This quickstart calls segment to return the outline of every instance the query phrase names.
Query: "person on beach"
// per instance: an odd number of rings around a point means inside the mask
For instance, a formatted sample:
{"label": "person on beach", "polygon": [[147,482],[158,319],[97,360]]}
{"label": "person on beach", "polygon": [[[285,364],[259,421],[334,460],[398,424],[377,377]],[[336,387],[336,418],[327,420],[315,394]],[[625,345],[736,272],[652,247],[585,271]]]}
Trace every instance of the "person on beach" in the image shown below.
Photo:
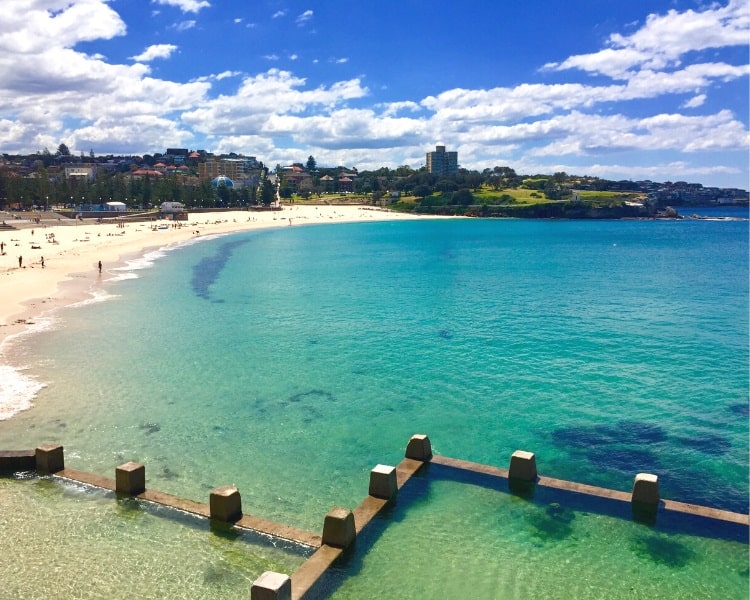
{"label": "person on beach", "polygon": [[45,267],[45,263],[43,255],[40,260],[41,264],[41,266],[44,270]]}
{"label": "person on beach", "polygon": [[102,263],[101,261],[102,260],[98,261],[98,270],[100,274],[102,271]]}
{"label": "person on beach", "polygon": [[18,258],[19,268],[22,268],[22,256],[19,256]]}

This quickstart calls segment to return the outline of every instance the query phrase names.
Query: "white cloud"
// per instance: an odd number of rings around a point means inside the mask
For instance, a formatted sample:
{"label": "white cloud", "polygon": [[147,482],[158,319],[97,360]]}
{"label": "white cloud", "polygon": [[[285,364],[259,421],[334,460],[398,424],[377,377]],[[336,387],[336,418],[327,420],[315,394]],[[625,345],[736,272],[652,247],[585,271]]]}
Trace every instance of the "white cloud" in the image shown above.
{"label": "white cloud", "polygon": [[189,30],[195,28],[197,23],[195,20],[186,20],[176,24],[171,27],[180,32]]}
{"label": "white cloud", "polygon": [[272,14],[271,19],[275,19],[283,17],[287,14],[287,10],[279,10]]}
{"label": "white cloud", "polygon": [[348,100],[364,97],[368,92],[357,79],[339,82],[327,87],[322,86],[314,89],[303,89],[306,81],[287,71],[272,69],[265,73],[245,78],[234,95],[224,95],[204,102],[197,108],[183,113],[182,120],[207,135],[255,135],[263,132],[277,134],[282,132],[287,118],[292,115],[303,115],[311,109],[327,111],[344,104]]}
{"label": "white cloud", "polygon": [[[116,12],[103,0],[92,0],[88,2],[66,3],[61,8],[58,2],[35,2],[30,6],[26,0],[3,0],[2,9],[0,13],[0,53],[8,56],[20,54],[33,54],[45,51],[55,47],[72,47],[81,42],[103,39],[108,39],[124,35],[126,30],[125,24]],[[87,23],[84,28],[80,23]]]}
{"label": "white cloud", "polygon": [[641,69],[660,70],[678,66],[683,56],[690,52],[733,46],[747,46],[748,42],[750,18],[750,5],[744,0],[732,0],[725,6],[712,5],[701,13],[690,10],[681,13],[671,9],[666,15],[649,14],[644,26],[631,35],[612,34],[609,39],[609,47],[596,53],[572,56],[560,63],[549,63],[546,68],[556,70],[577,69],[618,79],[628,79],[633,72]]}
{"label": "white cloud", "polygon": [[191,12],[196,13],[203,9],[211,6],[210,2],[203,0],[152,0],[153,3],[160,5],[165,5],[178,8],[183,12]]}
{"label": "white cloud", "polygon": [[[737,31],[747,31],[746,9],[740,4],[649,17],[643,26],[629,35],[612,35],[603,51],[572,57],[550,67],[560,72],[574,69],[613,78],[582,83],[530,83],[486,89],[446,89],[429,96],[379,101],[359,78],[314,85],[298,74],[276,69],[250,75],[236,69],[238,63],[223,64],[217,73],[197,76],[187,84],[153,77],[148,61],[172,56],[179,48],[170,44],[155,44],[134,58],[135,64],[110,64],[104,56],[78,51],[79,42],[111,39],[125,34],[125,25],[106,0],[35,0],[30,10],[27,0],[3,0],[0,28],[0,146],[10,152],[54,148],[63,138],[73,150],[140,152],[163,146],[194,146],[254,154],[268,164],[304,159],[312,153],[320,164],[342,164],[364,168],[408,164],[417,167],[424,163],[424,155],[439,139],[460,152],[460,163],[470,169],[509,163],[520,172],[569,172],[654,179],[705,174],[714,176],[736,172],[737,168],[717,157],[714,165],[702,166],[690,157],[740,155],[750,146],[745,113],[738,116],[727,110],[707,109],[709,93],[713,103],[721,99],[722,84],[746,78],[750,73],[749,64],[729,65],[727,55],[699,50],[735,44]],[[184,9],[206,3],[172,3]],[[667,30],[678,25],[692,33],[688,34]],[[328,63],[346,64],[348,58],[331,58]],[[299,61],[297,53],[282,52],[289,60]],[[263,58],[276,62],[281,56],[271,53]],[[186,30],[196,26],[196,20],[184,21]],[[637,101],[637,118],[631,107]],[[713,31],[702,31],[711,22]]]}
{"label": "white cloud", "polygon": [[401,102],[394,102],[383,105],[379,105],[378,108],[383,108],[383,116],[393,116],[402,111],[418,112],[422,109],[418,103],[411,101],[403,101]]}
{"label": "white cloud", "polygon": [[156,59],[162,59],[169,58],[177,49],[177,45],[167,44],[156,44],[149,47],[140,54],[135,56],[132,56],[131,59],[137,62],[149,62]]}
{"label": "white cloud", "polygon": [[228,78],[235,77],[241,75],[241,72],[237,71],[224,71],[214,76],[216,80],[222,80]]}
{"label": "white cloud", "polygon": [[682,108],[696,108],[702,106],[705,102],[707,98],[706,94],[700,94],[691,98],[682,104]]}
{"label": "white cloud", "polygon": [[312,19],[313,15],[314,14],[312,10],[307,10],[302,13],[296,18],[296,22],[298,26],[302,26]]}

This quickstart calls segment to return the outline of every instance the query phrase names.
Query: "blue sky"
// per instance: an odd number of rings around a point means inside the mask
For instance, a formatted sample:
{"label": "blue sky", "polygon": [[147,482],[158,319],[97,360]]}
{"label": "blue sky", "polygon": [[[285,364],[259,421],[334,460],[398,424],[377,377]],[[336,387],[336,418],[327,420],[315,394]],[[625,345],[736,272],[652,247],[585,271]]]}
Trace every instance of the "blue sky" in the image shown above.
{"label": "blue sky", "polygon": [[308,0],[3,0],[0,16],[0,153],[55,151],[62,141],[75,153],[151,154],[172,147],[251,154],[271,166],[304,161],[312,154],[321,166],[343,165],[363,169],[424,165],[425,153],[441,143],[458,152],[461,166],[471,169],[508,165],[520,173],[568,173],[618,179],[686,180],[711,185],[748,188],[750,4],[746,1],[634,0],[609,3],[593,0],[503,2],[499,0],[389,0],[352,2]]}

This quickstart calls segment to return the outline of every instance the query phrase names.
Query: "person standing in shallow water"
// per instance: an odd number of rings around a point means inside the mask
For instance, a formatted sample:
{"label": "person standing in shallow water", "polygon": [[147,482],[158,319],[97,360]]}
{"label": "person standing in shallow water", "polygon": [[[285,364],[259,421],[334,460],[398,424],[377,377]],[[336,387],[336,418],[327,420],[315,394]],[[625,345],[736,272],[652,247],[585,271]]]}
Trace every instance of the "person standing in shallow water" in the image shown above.
{"label": "person standing in shallow water", "polygon": [[101,273],[102,271],[102,262],[100,261],[98,261],[98,272]]}

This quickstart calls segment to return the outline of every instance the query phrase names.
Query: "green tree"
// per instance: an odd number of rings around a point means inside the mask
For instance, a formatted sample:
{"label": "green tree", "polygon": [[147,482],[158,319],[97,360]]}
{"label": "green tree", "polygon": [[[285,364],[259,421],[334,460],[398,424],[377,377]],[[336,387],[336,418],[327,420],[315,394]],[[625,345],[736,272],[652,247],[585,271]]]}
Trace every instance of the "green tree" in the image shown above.
{"label": "green tree", "polygon": [[261,188],[260,199],[261,203],[265,206],[270,206],[275,199],[275,194],[274,185],[266,178],[264,178]]}
{"label": "green tree", "polygon": [[307,160],[306,165],[306,169],[308,172],[313,173],[317,170],[317,166],[315,158],[311,155],[310,155]]}
{"label": "green tree", "polygon": [[475,200],[473,195],[469,189],[463,188],[453,193],[452,198],[453,203],[463,206],[468,206],[474,204]]}
{"label": "green tree", "polygon": [[216,197],[217,195],[219,206],[226,207],[230,205],[230,200],[231,196],[230,189],[224,182],[221,182],[216,189]]}
{"label": "green tree", "polygon": [[425,184],[421,184],[414,187],[412,191],[413,195],[421,198],[425,198],[432,194],[432,188]]}

